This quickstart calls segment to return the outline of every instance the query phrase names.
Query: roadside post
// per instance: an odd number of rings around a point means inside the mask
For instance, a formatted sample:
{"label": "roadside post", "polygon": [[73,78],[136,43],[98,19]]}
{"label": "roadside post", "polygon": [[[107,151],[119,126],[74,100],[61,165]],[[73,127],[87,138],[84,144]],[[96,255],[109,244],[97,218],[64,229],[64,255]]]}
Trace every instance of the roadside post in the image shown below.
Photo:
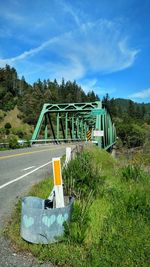
{"label": "roadside post", "polygon": [[66,147],[66,155],[65,166],[67,166],[67,165],[71,159],[71,147]]}
{"label": "roadside post", "polygon": [[60,208],[64,207],[64,198],[63,189],[62,180],[61,165],[60,158],[54,158],[52,159],[53,169],[54,183],[55,191],[56,207],[56,208]]}

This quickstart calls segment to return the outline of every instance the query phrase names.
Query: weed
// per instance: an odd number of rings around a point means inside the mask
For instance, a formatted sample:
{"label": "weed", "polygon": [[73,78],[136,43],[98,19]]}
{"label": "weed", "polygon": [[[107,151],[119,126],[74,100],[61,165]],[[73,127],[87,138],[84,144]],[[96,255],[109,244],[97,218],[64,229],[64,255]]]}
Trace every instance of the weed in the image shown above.
{"label": "weed", "polygon": [[99,186],[104,183],[104,177],[102,177],[98,164],[93,165],[92,160],[92,156],[91,156],[89,151],[83,151],[73,160],[69,162],[67,168],[64,168],[63,173],[63,178],[65,187],[64,188],[67,195],[73,194],[75,196],[79,198],[82,196],[82,198],[86,197],[89,193],[92,190],[95,196],[97,194],[99,190]]}
{"label": "weed", "polygon": [[144,220],[146,220],[146,222],[150,222],[150,203],[148,203],[148,197],[149,191],[146,189],[145,188],[144,192],[140,190],[137,190],[131,195],[130,196],[127,203],[127,212],[131,215],[129,216],[134,216],[141,215]]}
{"label": "weed", "polygon": [[81,244],[84,243],[85,239],[87,235],[88,227],[89,227],[90,219],[89,212],[92,201],[92,193],[91,191],[89,195],[85,200],[85,198],[79,201],[75,201],[72,214],[71,219],[69,223],[67,221],[64,225],[65,229],[64,235],[65,233],[65,239],[69,242]]}
{"label": "weed", "polygon": [[130,165],[132,164],[125,166],[122,170],[122,175],[123,179],[125,179],[127,181],[131,180],[138,181],[141,179],[142,179],[143,175],[143,173],[140,167],[141,166],[135,165]]}

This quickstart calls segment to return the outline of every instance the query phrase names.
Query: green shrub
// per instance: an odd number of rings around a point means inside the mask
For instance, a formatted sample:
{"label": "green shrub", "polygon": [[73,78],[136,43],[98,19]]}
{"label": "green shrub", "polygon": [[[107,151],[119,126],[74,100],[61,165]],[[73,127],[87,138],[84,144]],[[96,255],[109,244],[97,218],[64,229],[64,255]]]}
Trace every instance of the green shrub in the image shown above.
{"label": "green shrub", "polygon": [[10,134],[10,130],[12,127],[10,123],[8,122],[7,122],[4,127],[5,127],[5,134],[8,135]]}
{"label": "green shrub", "polygon": [[5,130],[6,135],[9,135],[10,134],[10,130],[8,129]]}
{"label": "green shrub", "polygon": [[18,129],[16,133],[18,137],[22,139],[24,136],[24,135],[23,131],[19,129],[19,131]]}
{"label": "green shrub", "polygon": [[[77,154],[76,158],[69,162],[67,166],[63,171],[63,177],[65,193],[67,195],[74,195],[76,200],[75,203],[71,220],[70,222],[65,224],[65,237],[67,241],[76,243],[80,244],[84,243],[87,236],[87,233],[90,221],[90,214],[89,216],[90,207],[92,204],[98,193],[100,193],[100,188],[102,188],[104,183],[104,178],[101,174],[101,167],[98,161],[96,163],[94,158],[95,154],[90,150],[85,149],[85,150]],[[97,148],[96,151],[97,153]]]}
{"label": "green shrub", "polygon": [[64,168],[63,173],[63,178],[65,187],[64,188],[67,195],[73,194],[77,197],[80,196],[83,198],[88,195],[91,190],[93,191],[95,195],[96,195],[99,190],[100,185],[104,183],[104,179],[101,175],[100,171],[99,170],[99,166],[96,165],[96,163],[94,167],[92,160],[92,157],[90,153],[90,152],[85,150],[78,154],[76,158],[69,162],[67,168]]}
{"label": "green shrub", "polygon": [[145,132],[143,128],[137,124],[136,124],[131,121],[122,121],[117,123],[117,134],[119,138],[121,138],[123,145],[125,145],[129,148],[135,147],[143,145],[144,142]]}
{"label": "green shrub", "polygon": [[11,124],[8,122],[7,122],[4,127],[6,128],[4,129],[8,129],[12,128]]}
{"label": "green shrub", "polygon": [[9,148],[12,149],[19,148],[19,143],[18,145],[17,137],[15,136],[11,136],[9,140]]}

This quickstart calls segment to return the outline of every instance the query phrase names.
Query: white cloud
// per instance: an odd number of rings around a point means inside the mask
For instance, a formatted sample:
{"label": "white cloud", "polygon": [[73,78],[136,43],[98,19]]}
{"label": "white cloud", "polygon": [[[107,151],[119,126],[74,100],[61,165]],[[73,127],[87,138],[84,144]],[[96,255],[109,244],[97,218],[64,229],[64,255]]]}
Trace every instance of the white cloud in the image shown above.
{"label": "white cloud", "polygon": [[[8,64],[12,64],[16,67],[19,62],[22,62],[22,65],[26,63],[25,58],[32,63],[35,60],[40,65],[44,55],[45,63],[45,69],[48,63],[52,67],[50,71],[51,75],[58,77],[63,77],[66,79],[83,79],[89,74],[103,74],[115,72],[125,69],[133,65],[134,62],[139,51],[135,49],[130,48],[127,37],[122,32],[122,28],[123,26],[116,22],[101,19],[94,22],[87,22],[79,26],[75,29],[50,39],[36,47],[24,52],[20,55],[9,58],[0,59],[0,65]],[[67,11],[70,12],[76,21],[76,24],[79,24],[79,20],[71,9],[68,10],[67,6]]]}
{"label": "white cloud", "polygon": [[56,78],[58,81],[59,83],[63,77],[66,80],[77,80],[84,76],[86,71],[84,67],[77,58],[74,58],[73,56],[68,58],[71,60],[69,62],[65,64],[61,63],[55,64],[54,63],[49,65],[49,73],[51,78],[54,79]]}
{"label": "white cloud", "polygon": [[56,47],[61,55],[68,55],[65,57],[69,58],[69,54],[74,55],[74,58],[84,66],[86,73],[109,73],[119,71],[127,68],[133,65],[134,62],[139,51],[135,49],[131,49],[128,44],[126,36],[123,36],[121,32],[121,28],[115,23],[105,20],[99,20],[95,22],[83,24],[81,27],[65,36]]}
{"label": "white cloud", "polygon": [[86,79],[80,82],[79,80],[79,83],[85,92],[87,92],[92,90],[96,91],[94,90],[96,86],[98,80],[96,78],[94,79]]}
{"label": "white cloud", "polygon": [[110,95],[115,92],[116,92],[116,89],[114,88],[107,88],[103,87],[100,85],[100,81],[97,81],[99,80],[95,78],[93,79],[86,79],[80,82],[79,80],[79,83],[86,93],[87,92],[91,91],[93,90],[98,96],[102,97],[108,93]]}
{"label": "white cloud", "polygon": [[81,25],[81,23],[78,15],[77,12],[75,12],[73,8],[67,3],[63,1],[58,2],[63,6],[64,11],[72,16],[76,24],[79,26]]}
{"label": "white cloud", "polygon": [[132,94],[130,95],[129,96],[129,97],[134,98],[146,99],[146,98],[150,97],[150,88],[143,90]]}
{"label": "white cloud", "polygon": [[37,47],[24,52],[21,54],[15,57],[3,59],[0,59],[0,64],[3,65],[9,63],[9,64],[14,63],[18,61],[26,59],[28,57],[33,56],[41,51],[47,47],[51,44],[56,42],[57,40],[58,42],[58,38],[57,37],[53,37],[55,38],[50,39],[47,41],[43,43],[39,46]]}

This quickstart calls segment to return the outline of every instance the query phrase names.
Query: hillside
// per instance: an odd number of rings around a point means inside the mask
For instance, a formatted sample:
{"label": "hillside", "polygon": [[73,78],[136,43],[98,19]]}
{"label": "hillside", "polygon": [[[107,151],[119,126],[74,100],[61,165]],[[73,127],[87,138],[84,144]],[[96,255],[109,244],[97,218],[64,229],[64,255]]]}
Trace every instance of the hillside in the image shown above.
{"label": "hillside", "polygon": [[[129,111],[128,110],[128,108],[130,101],[129,99],[116,98],[115,100],[114,98],[114,100],[116,107],[120,108],[121,107],[122,107],[122,111],[125,112]],[[144,107],[146,113],[150,112],[150,103],[145,103],[147,104],[143,103],[138,103],[134,102],[134,105],[136,109],[139,108],[139,109],[143,107]]]}
{"label": "hillside", "polygon": [[[26,138],[30,139],[32,130],[35,126],[43,105],[45,103],[64,103],[97,101],[100,98],[92,91],[85,93],[84,91],[76,82],[66,81],[63,78],[61,83],[59,84],[56,79],[53,82],[48,79],[43,81],[39,80],[32,85],[28,84],[23,76],[20,80],[16,70],[8,65],[4,68],[0,68],[0,128],[1,126],[0,135],[0,141],[9,140],[10,134],[14,134],[18,138]],[[117,130],[117,134],[122,145],[129,147],[140,146],[144,144],[145,136],[147,133],[147,129],[150,124],[150,104],[139,104],[127,99],[119,99],[110,98],[108,94],[102,98],[103,105],[107,107],[116,125]]]}
{"label": "hillside", "polygon": [[9,138],[10,139],[15,136],[18,138],[16,139],[30,139],[32,135],[33,130],[33,126],[23,122],[21,118],[23,116],[17,107],[16,105],[15,108],[9,111],[6,111],[0,110],[0,142],[9,142]]}
{"label": "hillside", "polygon": [[6,142],[10,140],[10,135],[14,135],[17,139],[19,138],[30,139],[33,131],[33,127],[35,126],[43,105],[45,103],[76,102],[83,102],[94,101],[99,99],[97,95],[92,91],[86,94],[81,87],[77,85],[75,81],[73,82],[68,81],[66,82],[62,78],[62,83],[58,84],[56,80],[52,81],[48,80],[43,82],[39,80],[33,84],[33,87],[25,81],[24,76],[19,80],[17,72],[14,68],[12,68],[8,65],[4,68],[0,68],[0,142]]}

